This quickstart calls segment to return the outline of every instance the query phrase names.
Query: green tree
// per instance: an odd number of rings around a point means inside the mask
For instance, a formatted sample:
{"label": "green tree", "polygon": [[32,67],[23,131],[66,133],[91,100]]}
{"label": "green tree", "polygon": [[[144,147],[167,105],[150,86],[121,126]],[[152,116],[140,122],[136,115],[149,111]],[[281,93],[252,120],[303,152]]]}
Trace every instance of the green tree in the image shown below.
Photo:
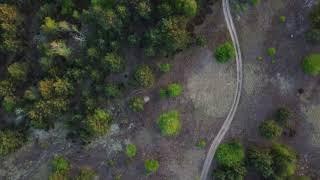
{"label": "green tree", "polygon": [[15,131],[5,130],[0,130],[0,156],[4,156],[15,151],[22,146],[25,140],[23,137],[23,135]]}
{"label": "green tree", "polygon": [[109,127],[109,123],[111,122],[111,115],[107,112],[101,109],[96,109],[94,112],[87,116],[86,120],[85,121],[85,127],[89,134],[89,135],[94,136],[99,136],[103,135],[107,132]]}
{"label": "green tree", "polygon": [[160,129],[162,135],[165,136],[175,136],[179,134],[181,130],[181,126],[180,115],[178,111],[172,110],[173,111],[169,111],[160,115],[157,122]]}
{"label": "green tree", "polygon": [[145,168],[147,173],[150,174],[154,173],[158,170],[159,166],[159,162],[157,160],[149,159],[147,160],[146,160],[144,164],[145,164]]}
{"label": "green tree", "polygon": [[129,105],[130,109],[135,112],[140,112],[144,110],[144,105],[145,103],[143,98],[139,97],[134,97],[130,100]]}
{"label": "green tree", "polygon": [[12,83],[13,82],[11,82],[7,80],[3,80],[1,81],[0,82],[0,97],[9,96],[11,96],[13,93],[15,89]]}
{"label": "green tree", "polygon": [[271,140],[281,136],[283,131],[282,127],[281,127],[273,120],[266,120],[268,121],[264,121],[259,127],[260,135],[268,139],[272,139]]}
{"label": "green tree", "polygon": [[226,167],[220,167],[216,170],[213,172],[213,176],[214,176],[216,180],[243,180],[247,172],[245,167],[241,165],[230,168]]}
{"label": "green tree", "polygon": [[312,75],[318,75],[320,72],[320,54],[311,54],[307,56],[303,61],[302,66],[305,73]]}
{"label": "green tree", "polygon": [[150,0],[143,0],[139,2],[138,2],[136,6],[137,13],[143,18],[148,19],[150,17],[151,9],[151,5],[149,1]]}
{"label": "green tree", "polygon": [[215,58],[216,58],[218,62],[223,63],[224,63],[230,60],[235,57],[235,50],[231,42],[226,42],[222,44],[217,47],[215,51]]}
{"label": "green tree", "polygon": [[242,164],[245,157],[244,147],[238,142],[234,141],[231,142],[220,144],[216,152],[215,157],[219,166],[226,167],[234,167],[239,166]]}
{"label": "green tree", "polygon": [[126,147],[126,156],[130,158],[132,158],[136,156],[137,150],[136,146],[133,144],[128,144]]}
{"label": "green tree", "polygon": [[122,94],[121,93],[119,86],[115,84],[107,84],[105,88],[105,92],[106,96],[112,98],[118,97]]}
{"label": "green tree", "polygon": [[270,56],[272,58],[276,57],[275,56],[277,51],[275,47],[274,49],[272,46],[272,48],[268,48],[267,52],[268,56]]}
{"label": "green tree", "polygon": [[276,176],[280,177],[281,178],[287,178],[293,175],[294,175],[295,172],[297,167],[297,155],[295,151],[291,148],[285,145],[276,143],[272,145],[271,150],[271,154],[273,157],[273,162],[274,160],[273,166]]}
{"label": "green tree", "polygon": [[17,81],[25,81],[27,77],[28,69],[28,65],[25,63],[15,62],[17,63],[14,63],[8,66],[8,72],[11,78],[12,78]]}
{"label": "green tree", "polygon": [[105,57],[103,61],[103,65],[105,66],[107,70],[113,73],[118,73],[123,71],[124,69],[124,63],[122,58],[118,55],[114,53],[108,53]]}
{"label": "green tree", "polygon": [[282,125],[286,125],[291,115],[291,111],[288,108],[282,107],[278,109],[276,113],[276,120]]}
{"label": "green tree", "polygon": [[13,112],[16,106],[17,102],[16,98],[11,96],[5,96],[2,102],[2,106],[5,111],[8,112]]}
{"label": "green tree", "polygon": [[153,86],[154,82],[155,82],[155,78],[153,72],[149,66],[145,65],[140,65],[136,70],[134,74],[134,78],[140,86],[145,87],[149,87]]}
{"label": "green tree", "polygon": [[171,83],[173,84],[169,84],[165,90],[165,93],[167,97],[176,97],[181,95],[183,90],[182,86],[180,84],[176,83]]}
{"label": "green tree", "polygon": [[197,5],[197,1],[195,0],[178,0],[174,1],[175,8],[176,8],[178,12],[189,17],[194,17],[196,15],[198,6]]}
{"label": "green tree", "polygon": [[250,166],[254,169],[260,174],[261,174],[263,178],[267,178],[271,177],[274,173],[272,168],[273,164],[273,158],[270,153],[269,150],[265,150],[255,147],[248,150],[248,162]]}

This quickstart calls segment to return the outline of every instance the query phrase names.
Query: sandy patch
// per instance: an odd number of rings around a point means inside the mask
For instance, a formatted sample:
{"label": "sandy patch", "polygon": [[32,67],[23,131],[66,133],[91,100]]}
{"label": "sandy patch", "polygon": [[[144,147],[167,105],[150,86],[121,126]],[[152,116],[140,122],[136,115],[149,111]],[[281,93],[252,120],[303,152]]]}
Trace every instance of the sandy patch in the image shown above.
{"label": "sandy patch", "polygon": [[302,106],[301,108],[303,113],[305,114],[307,122],[312,124],[311,129],[311,137],[312,145],[317,146],[315,147],[320,147],[320,105],[313,105],[309,107]]}

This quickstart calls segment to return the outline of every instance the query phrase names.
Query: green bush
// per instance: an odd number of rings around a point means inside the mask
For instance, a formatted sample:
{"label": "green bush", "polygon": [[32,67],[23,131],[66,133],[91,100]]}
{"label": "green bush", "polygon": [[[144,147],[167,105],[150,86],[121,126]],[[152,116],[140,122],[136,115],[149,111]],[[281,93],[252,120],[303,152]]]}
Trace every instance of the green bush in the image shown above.
{"label": "green bush", "polygon": [[268,121],[264,121],[259,127],[259,131],[261,136],[265,137],[265,138],[273,140],[274,139],[281,136],[282,134],[283,129],[273,120],[266,120]]}
{"label": "green bush", "polygon": [[304,72],[311,75],[318,75],[320,72],[320,54],[311,54],[305,58],[302,65]]}
{"label": "green bush", "polygon": [[240,165],[239,166],[231,167],[220,167],[216,170],[213,172],[213,176],[214,176],[216,180],[243,180],[247,172],[246,168],[244,166]]}
{"label": "green bush", "polygon": [[114,97],[118,97],[122,94],[121,93],[119,86],[115,84],[107,84],[105,88],[105,93],[107,97],[116,98]]}
{"label": "green bush", "polygon": [[13,82],[11,82],[7,80],[3,80],[1,81],[0,82],[0,97],[9,96],[11,96],[13,93],[15,89],[12,83]]}
{"label": "green bush", "polygon": [[26,63],[21,63],[18,62],[14,63],[8,66],[8,72],[11,78],[18,81],[25,81],[27,77],[28,70],[27,65]]}
{"label": "green bush", "polygon": [[118,73],[123,71],[124,69],[124,63],[122,58],[118,55],[114,53],[108,53],[104,58],[104,59],[103,63],[107,70],[108,70],[113,73]]}
{"label": "green bush", "polygon": [[62,156],[56,156],[52,161],[52,163],[51,161],[53,173],[64,175],[68,174],[71,168],[70,162]]}
{"label": "green bush", "polygon": [[126,153],[127,157],[132,158],[136,156],[137,150],[136,146],[133,144],[128,144],[126,147]]}
{"label": "green bush", "polygon": [[238,142],[233,141],[234,142],[225,143],[221,144],[218,148],[215,155],[215,159],[216,159],[219,166],[226,167],[235,167],[239,166],[243,163],[245,156],[244,147]]}
{"label": "green bush", "polygon": [[224,63],[230,60],[235,57],[235,50],[231,42],[226,42],[222,44],[217,47],[215,51],[215,58],[216,58],[218,62],[223,63]]}
{"label": "green bush", "polygon": [[145,169],[148,174],[150,174],[154,173],[158,170],[159,166],[159,162],[157,160],[149,159],[147,160],[146,160],[144,164],[145,164]]}
{"label": "green bush", "polygon": [[107,112],[101,109],[96,109],[94,112],[87,116],[85,123],[85,127],[88,132],[91,136],[99,136],[104,135],[107,131],[109,127],[109,124],[111,120],[112,119],[110,114]]}
{"label": "green bush", "polygon": [[287,124],[289,119],[291,115],[291,111],[288,109],[284,107],[280,108],[279,108],[276,113],[276,117],[277,123],[278,121],[281,125],[285,125]]}
{"label": "green bush", "polygon": [[20,134],[20,133],[8,130],[3,130],[5,131],[0,130],[0,156],[4,156],[15,151],[22,146],[25,140],[22,134]]}
{"label": "green bush", "polygon": [[96,174],[97,173],[90,168],[86,167],[82,167],[80,170],[79,174],[77,175],[75,179],[78,180],[95,180]]}
{"label": "green bush", "polygon": [[160,129],[162,135],[165,136],[173,136],[178,135],[181,130],[181,128],[180,115],[178,111],[173,110],[165,113],[164,113],[159,117],[157,122]]}
{"label": "green bush", "polygon": [[275,56],[277,51],[275,47],[274,49],[272,46],[272,48],[268,48],[267,52],[268,56],[270,56],[272,58],[276,57]]}
{"label": "green bush", "polygon": [[134,74],[134,78],[140,86],[145,87],[149,87],[153,86],[154,82],[155,82],[155,78],[153,72],[149,66],[145,65],[140,65],[136,70]]}
{"label": "green bush", "polygon": [[184,15],[191,17],[194,17],[196,15],[198,6],[197,5],[197,1],[195,0],[176,0],[174,3],[176,10]]}
{"label": "green bush", "polygon": [[268,149],[267,150],[259,149],[256,147],[249,149],[248,154],[248,162],[249,166],[250,166],[264,178],[266,179],[271,177],[274,173],[272,168],[273,162],[273,158],[270,153]]}
{"label": "green bush", "polygon": [[135,112],[140,112],[144,110],[144,105],[145,103],[143,98],[139,97],[134,97],[130,100],[129,105],[130,109]]}
{"label": "green bush", "polygon": [[164,73],[166,73],[170,71],[171,69],[171,64],[167,63],[160,63],[158,66],[160,71]]}
{"label": "green bush", "polygon": [[281,23],[285,23],[286,21],[286,16],[281,16],[280,15],[279,20]]}
{"label": "green bush", "polygon": [[273,144],[271,148],[271,154],[273,157],[273,162],[274,160],[273,167],[273,168],[277,177],[284,179],[294,175],[297,168],[297,155],[295,151],[291,148],[285,145],[281,144]]}
{"label": "green bush", "polygon": [[308,42],[314,43],[315,44],[320,42],[320,30],[318,29],[312,29],[308,31],[307,31],[305,35],[306,38]]}
{"label": "green bush", "polygon": [[161,89],[160,92],[160,96],[163,97],[176,97],[181,95],[183,90],[182,86],[180,84],[176,83],[171,83],[173,84],[169,84],[166,88],[167,89]]}
{"label": "green bush", "polygon": [[16,103],[16,98],[11,96],[5,96],[2,102],[2,105],[3,109],[7,112],[13,112],[16,106],[17,102]]}

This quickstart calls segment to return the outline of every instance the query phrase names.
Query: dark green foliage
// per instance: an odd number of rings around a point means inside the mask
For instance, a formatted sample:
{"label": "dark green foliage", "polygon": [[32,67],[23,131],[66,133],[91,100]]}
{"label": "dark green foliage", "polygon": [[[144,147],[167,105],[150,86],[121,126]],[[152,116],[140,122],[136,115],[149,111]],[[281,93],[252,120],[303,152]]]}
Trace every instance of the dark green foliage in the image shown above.
{"label": "dark green foliage", "polygon": [[238,142],[234,141],[232,142],[220,144],[218,148],[215,155],[215,159],[216,159],[219,166],[226,167],[235,167],[239,166],[243,163],[245,156],[244,147]]}
{"label": "dark green foliage", "polygon": [[303,61],[302,66],[305,73],[312,75],[318,75],[320,72],[320,54],[310,54],[309,56],[305,57],[305,59]]}
{"label": "dark green foliage", "polygon": [[171,69],[171,64],[167,63],[160,63],[158,66],[160,71],[164,73],[166,73],[170,71]]}
{"label": "dark green foliage", "polygon": [[11,96],[13,94],[14,90],[15,90],[13,85],[12,82],[11,82],[7,80],[4,80],[0,81],[0,97],[9,96]]}
{"label": "dark green foliage", "polygon": [[178,111],[172,110],[173,111],[169,111],[160,115],[157,122],[160,129],[162,135],[165,136],[175,136],[179,134],[181,130],[180,114]]}
{"label": "dark green foliage", "polygon": [[278,121],[281,125],[285,125],[287,124],[289,119],[291,116],[291,111],[288,109],[284,107],[280,108],[279,108],[276,113],[276,117],[277,123]]}
{"label": "dark green foliage", "polygon": [[136,70],[134,74],[134,78],[139,85],[143,87],[149,87],[153,86],[155,79],[153,72],[149,66],[145,65],[140,65]]}
{"label": "dark green foliage", "polygon": [[16,101],[15,97],[9,96],[5,96],[3,99],[2,104],[2,108],[7,112],[13,112],[16,106]]}
{"label": "dark green foliage", "polygon": [[114,97],[119,97],[121,94],[120,87],[118,85],[114,84],[107,84],[105,88],[105,93],[107,97],[116,98]]}
{"label": "dark green foliage", "polygon": [[134,97],[130,100],[129,105],[130,109],[135,112],[140,112],[144,110],[144,105],[145,103],[143,98],[139,97]]}
{"label": "dark green foliage", "polygon": [[149,159],[147,160],[146,160],[144,164],[145,164],[145,168],[147,173],[150,174],[154,173],[158,170],[159,166],[159,162],[157,160]]}
{"label": "dark green foliage", "polygon": [[310,14],[310,17],[311,23],[313,27],[314,28],[315,28],[319,29],[320,27],[320,5],[317,5]]}
{"label": "dark green foliage", "polygon": [[103,63],[105,65],[106,69],[113,73],[118,73],[123,71],[124,69],[124,63],[122,58],[118,55],[114,53],[108,53],[105,57]]}
{"label": "dark green foliage", "polygon": [[174,5],[177,11],[182,14],[186,16],[193,17],[196,15],[197,11],[197,4],[196,0],[175,0],[174,3]]}
{"label": "dark green foliage", "polygon": [[243,166],[236,166],[231,168],[225,167],[221,167],[216,170],[213,172],[213,176],[218,180],[243,180],[247,172],[246,168]]}
{"label": "dark green foliage", "polygon": [[28,69],[27,64],[25,63],[21,63],[18,62],[14,63],[8,66],[8,73],[10,77],[16,81],[25,81],[27,77]]}
{"label": "dark green foliage", "polygon": [[282,127],[281,127],[273,120],[266,120],[268,121],[264,121],[259,127],[259,129],[260,135],[268,139],[274,139],[282,135],[282,131],[283,131]]}
{"label": "dark green foliage", "polygon": [[274,161],[273,166],[274,171],[277,177],[284,178],[290,177],[290,176],[294,175],[295,172],[297,167],[297,156],[293,149],[285,145],[279,144],[274,144],[271,148],[271,152]]}
{"label": "dark green foliage", "polygon": [[215,51],[215,58],[216,58],[218,62],[223,63],[224,63],[230,60],[235,57],[235,50],[231,42],[225,42],[225,43],[218,46]]}
{"label": "dark green foliage", "polygon": [[310,43],[315,43],[315,44],[320,42],[320,30],[318,29],[312,29],[308,31],[307,31],[305,36],[306,36],[307,41],[312,42]]}
{"label": "dark green foliage", "polygon": [[24,136],[18,132],[16,131],[6,130],[2,131],[1,129],[0,134],[0,156],[4,156],[15,151],[22,146],[25,140]]}
{"label": "dark green foliage", "polygon": [[274,173],[273,170],[273,160],[272,155],[271,155],[269,150],[261,149],[255,147],[248,150],[248,162],[250,166],[260,174],[261,174],[262,177],[267,178],[271,177]]}
{"label": "dark green foliage", "polygon": [[127,156],[127,157],[132,158],[136,156],[137,150],[136,146],[133,144],[128,144],[126,147],[126,151],[125,152]]}

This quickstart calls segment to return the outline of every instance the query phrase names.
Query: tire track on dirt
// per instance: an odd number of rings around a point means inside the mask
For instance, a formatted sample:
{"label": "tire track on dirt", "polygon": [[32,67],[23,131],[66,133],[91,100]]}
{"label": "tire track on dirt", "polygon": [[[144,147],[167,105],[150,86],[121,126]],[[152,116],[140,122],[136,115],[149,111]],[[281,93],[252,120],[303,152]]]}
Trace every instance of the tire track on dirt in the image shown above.
{"label": "tire track on dirt", "polygon": [[222,0],[222,4],[224,16],[235,50],[236,54],[237,77],[236,86],[236,91],[235,91],[233,103],[230,109],[227,117],[217,135],[214,139],[207,154],[202,170],[200,178],[202,180],[207,180],[208,173],[212,163],[214,156],[215,153],[219,145],[223,139],[225,135],[229,129],[235,115],[237,108],[239,104],[241,93],[243,79],[242,64],[242,58],[240,46],[236,30],[233,21],[232,16],[230,11],[230,7],[229,0]]}

